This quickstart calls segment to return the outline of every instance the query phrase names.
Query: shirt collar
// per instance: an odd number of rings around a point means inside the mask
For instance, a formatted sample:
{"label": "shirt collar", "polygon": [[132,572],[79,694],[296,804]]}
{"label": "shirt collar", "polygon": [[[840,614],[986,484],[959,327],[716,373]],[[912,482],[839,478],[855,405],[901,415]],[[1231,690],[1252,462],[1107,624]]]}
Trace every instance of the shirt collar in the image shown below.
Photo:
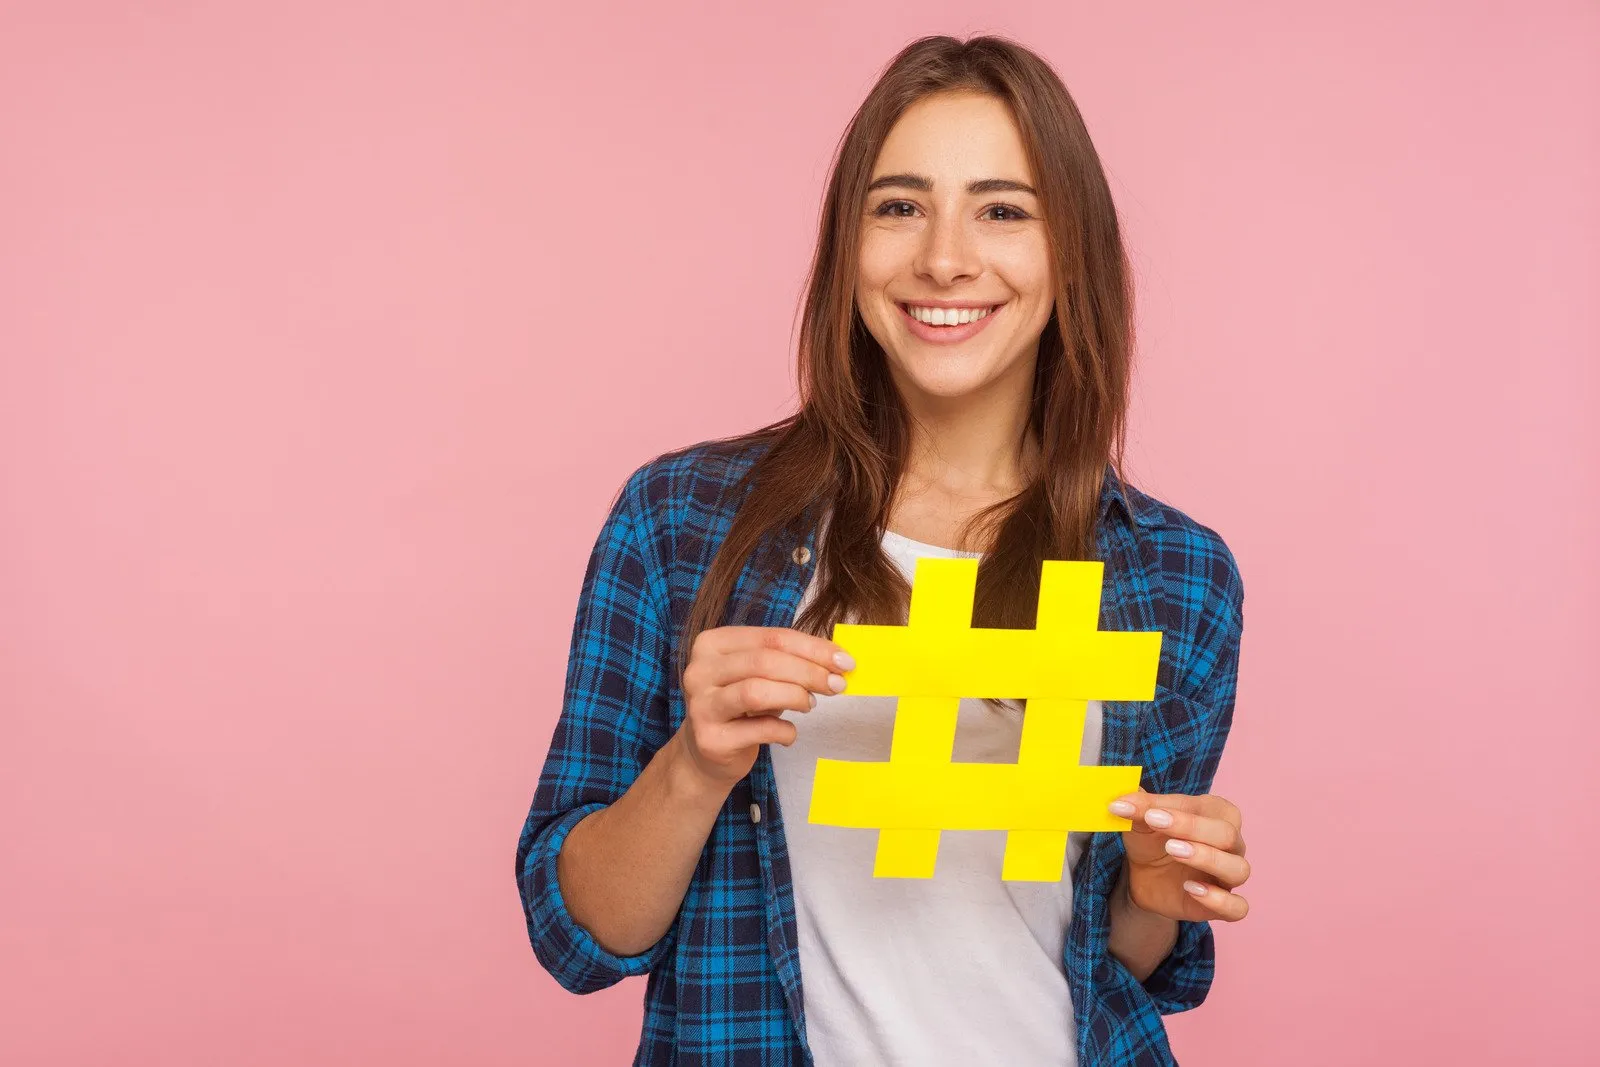
{"label": "shirt collar", "polygon": [[1139,526],[1158,526],[1162,520],[1160,510],[1151,499],[1132,486],[1120,484],[1113,464],[1108,464],[1103,478],[1099,510],[1100,518],[1104,520],[1112,507],[1117,506]]}

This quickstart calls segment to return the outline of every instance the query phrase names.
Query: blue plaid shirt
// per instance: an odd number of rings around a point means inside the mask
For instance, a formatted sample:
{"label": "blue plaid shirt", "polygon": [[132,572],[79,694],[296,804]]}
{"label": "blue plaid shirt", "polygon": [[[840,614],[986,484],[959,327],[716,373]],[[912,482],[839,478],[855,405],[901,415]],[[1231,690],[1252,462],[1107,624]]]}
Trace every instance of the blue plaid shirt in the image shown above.
{"label": "blue plaid shirt", "polygon": [[[629,476],[600,531],[582,582],[561,713],[516,853],[517,878],[530,940],[540,963],[568,990],[585,994],[630,976],[647,975],[643,1027],[636,1065],[809,1065],[795,914],[785,838],[770,756],[766,749],[721,809],[674,924],[656,945],[638,956],[619,957],[602,948],[568,913],[557,880],[557,854],[574,824],[620,797],[685,718],[684,700],[671,664],[690,604],[738,508],[732,489],[764,446],[707,443],[658,457]],[[1142,765],[1142,786],[1153,793],[1208,793],[1233,715],[1243,591],[1233,558],[1218,534],[1130,486],[1125,496],[1108,470],[1097,527],[1098,556],[1106,562],[1101,629],[1164,631],[1156,696],[1152,702],[1104,702],[1103,764]],[[1170,956],[1141,984],[1108,951],[1108,899],[1125,857],[1119,833],[1093,834],[1073,874],[1074,901],[1063,959],[1076,1019],[1078,1060],[1083,1066],[1172,1064],[1162,1016],[1194,1007],[1204,999],[1213,975],[1213,936],[1208,923],[1184,922]],[[737,583],[725,624],[791,626],[815,560],[814,521],[769,538]]]}

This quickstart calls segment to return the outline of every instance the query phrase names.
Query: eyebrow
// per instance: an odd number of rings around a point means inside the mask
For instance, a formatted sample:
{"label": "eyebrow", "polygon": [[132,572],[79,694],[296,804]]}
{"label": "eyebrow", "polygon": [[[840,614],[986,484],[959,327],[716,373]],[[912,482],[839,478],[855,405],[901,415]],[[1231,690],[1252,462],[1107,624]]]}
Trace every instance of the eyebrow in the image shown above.
{"label": "eyebrow", "polygon": [[[905,173],[882,176],[872,181],[867,188],[868,193],[884,188],[893,187],[906,188],[923,192],[932,192],[933,181],[924,175]],[[969,194],[978,195],[1000,192],[1019,192],[1037,196],[1036,190],[1026,183],[1008,179],[990,178],[970,182],[965,189]]]}

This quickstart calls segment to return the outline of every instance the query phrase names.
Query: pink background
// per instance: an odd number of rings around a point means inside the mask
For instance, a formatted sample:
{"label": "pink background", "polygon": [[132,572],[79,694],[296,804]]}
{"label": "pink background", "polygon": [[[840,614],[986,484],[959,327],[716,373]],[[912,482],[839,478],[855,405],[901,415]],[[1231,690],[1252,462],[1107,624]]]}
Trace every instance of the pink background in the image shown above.
{"label": "pink background", "polygon": [[1597,702],[1579,666],[1595,663],[1600,242],[1600,9],[1593,3],[961,4],[930,2],[814,6],[605,4],[7,4],[0,28],[0,1061],[27,1065],[548,1064],[625,1062],[636,1040],[642,981],[583,999],[560,992],[527,947],[512,876],[515,841],[555,718],[580,573],[608,501],[629,470],[660,451],[767,422],[791,405],[790,331],[829,152],[882,63],[918,33],[1002,30],[1056,62],[1088,118],[1124,211],[1141,285],[1142,358],[1132,468],[1145,487],[1225,533],[1246,575],[1247,629],[1236,729],[1217,788],[1243,805],[1256,875],[1249,922],[1219,930],[1220,976],[1207,1006],[1170,1024],[1181,1059],[1198,1064],[1592,1063],[1586,1013],[1594,991]]}

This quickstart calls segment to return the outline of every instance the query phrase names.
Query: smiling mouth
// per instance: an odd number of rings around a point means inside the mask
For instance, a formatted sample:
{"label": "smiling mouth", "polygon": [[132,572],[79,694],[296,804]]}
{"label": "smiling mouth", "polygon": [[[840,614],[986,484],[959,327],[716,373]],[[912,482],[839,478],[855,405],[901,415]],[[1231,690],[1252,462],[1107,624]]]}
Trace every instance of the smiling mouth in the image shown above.
{"label": "smiling mouth", "polygon": [[900,303],[900,308],[912,318],[926,325],[936,327],[952,327],[970,324],[986,317],[998,309],[1001,305],[955,308],[931,307],[905,303]]}

